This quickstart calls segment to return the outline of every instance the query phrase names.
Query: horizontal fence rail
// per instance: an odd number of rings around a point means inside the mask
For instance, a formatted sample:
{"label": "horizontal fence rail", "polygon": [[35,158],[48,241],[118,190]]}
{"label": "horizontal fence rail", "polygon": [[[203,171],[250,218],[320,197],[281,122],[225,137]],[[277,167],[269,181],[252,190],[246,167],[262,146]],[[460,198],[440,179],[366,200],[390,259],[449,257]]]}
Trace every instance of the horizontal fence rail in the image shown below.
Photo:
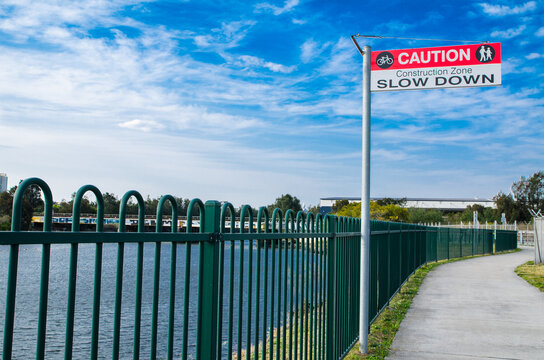
{"label": "horizontal fence rail", "polygon": [[[6,295],[0,297],[0,325],[3,359],[20,358],[58,358],[243,359],[342,359],[358,339],[361,219],[317,215],[276,209],[270,214],[265,207],[255,210],[246,205],[242,207],[238,219],[231,204],[193,199],[188,206],[185,232],[179,232],[176,199],[168,194],[159,201],[155,232],[145,232],[145,211],[143,197],[136,191],[128,191],[121,200],[118,232],[104,232],[104,203],[101,191],[92,185],[83,186],[75,194],[71,232],[51,232],[53,198],[48,185],[40,179],[32,178],[20,183],[14,198],[11,231],[0,232],[0,291]],[[375,319],[414,271],[425,263],[439,260],[516,249],[516,233],[512,231],[460,229],[371,221],[369,319]],[[20,232],[23,193],[31,184],[41,187],[45,202],[43,232]],[[87,192],[93,193],[97,201],[96,232],[80,232],[80,203]],[[126,232],[126,204],[132,197],[137,201],[139,209],[137,232]],[[166,202],[172,207],[170,232],[163,232],[163,209]]]}

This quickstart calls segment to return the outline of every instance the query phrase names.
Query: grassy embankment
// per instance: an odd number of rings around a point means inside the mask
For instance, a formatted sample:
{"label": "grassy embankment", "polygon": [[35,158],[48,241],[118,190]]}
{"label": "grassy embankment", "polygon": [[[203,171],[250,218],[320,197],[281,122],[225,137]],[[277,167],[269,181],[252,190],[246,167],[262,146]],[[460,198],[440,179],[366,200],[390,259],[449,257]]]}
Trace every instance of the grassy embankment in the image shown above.
{"label": "grassy embankment", "polygon": [[544,264],[535,265],[533,260],[519,266],[515,270],[516,274],[541,291],[544,292]]}

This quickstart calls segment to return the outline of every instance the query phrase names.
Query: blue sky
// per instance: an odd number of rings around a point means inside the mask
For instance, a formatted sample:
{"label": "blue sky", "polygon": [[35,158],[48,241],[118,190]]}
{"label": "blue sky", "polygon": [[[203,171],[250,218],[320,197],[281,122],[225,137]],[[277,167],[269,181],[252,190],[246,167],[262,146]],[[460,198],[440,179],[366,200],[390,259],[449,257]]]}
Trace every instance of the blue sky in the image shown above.
{"label": "blue sky", "polygon": [[[372,157],[371,196],[398,197],[491,197],[500,191],[508,192],[512,182],[544,168],[544,1],[344,1],[340,2],[297,0],[240,2],[236,1],[49,1],[1,0],[0,5],[0,172],[7,172],[11,187],[20,179],[37,175],[50,184],[55,201],[67,197],[87,182],[119,195],[132,188],[152,197],[168,193],[186,198],[229,200],[237,206],[246,203],[256,206],[272,203],[280,194],[291,193],[308,205],[316,205],[322,196],[360,196],[361,150],[361,58],[349,37],[353,34],[502,42],[502,87],[391,92],[372,94]],[[381,39],[359,39],[374,50],[449,45],[456,43]]]}

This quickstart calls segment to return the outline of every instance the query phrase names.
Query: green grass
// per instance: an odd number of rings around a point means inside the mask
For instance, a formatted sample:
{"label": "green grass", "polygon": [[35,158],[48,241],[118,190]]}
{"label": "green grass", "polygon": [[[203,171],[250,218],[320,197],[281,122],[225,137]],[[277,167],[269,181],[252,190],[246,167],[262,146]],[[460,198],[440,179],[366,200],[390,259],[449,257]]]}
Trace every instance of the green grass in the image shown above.
{"label": "green grass", "polygon": [[530,261],[526,263],[519,266],[515,269],[516,274],[541,291],[544,292],[544,264],[534,265],[534,261]]}
{"label": "green grass", "polygon": [[[492,254],[487,254],[439,261],[434,263],[430,263],[419,268],[402,287],[400,291],[392,298],[389,304],[373,323],[370,329],[368,343],[368,354],[363,354],[359,352],[358,343],[355,345],[346,357],[346,359],[355,360],[366,359],[373,360],[384,359],[389,353],[391,345],[403,319],[411,305],[413,299],[418,292],[420,286],[423,280],[429,272],[437,266],[447,263],[485,256],[489,256]],[[520,249],[499,253],[503,254],[520,251]]]}

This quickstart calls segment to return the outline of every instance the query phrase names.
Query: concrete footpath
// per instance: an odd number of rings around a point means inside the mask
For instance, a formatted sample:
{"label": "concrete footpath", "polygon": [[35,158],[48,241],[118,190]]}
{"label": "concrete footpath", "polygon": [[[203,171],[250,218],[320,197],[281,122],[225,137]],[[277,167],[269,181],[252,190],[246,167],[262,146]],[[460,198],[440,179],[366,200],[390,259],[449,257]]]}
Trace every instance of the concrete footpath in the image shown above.
{"label": "concrete footpath", "polygon": [[515,267],[530,260],[534,260],[534,249],[525,249],[520,252],[503,255],[482,257],[441,265],[430,272],[424,280],[392,344],[389,359],[544,359],[544,294],[517,276],[514,272]]}

